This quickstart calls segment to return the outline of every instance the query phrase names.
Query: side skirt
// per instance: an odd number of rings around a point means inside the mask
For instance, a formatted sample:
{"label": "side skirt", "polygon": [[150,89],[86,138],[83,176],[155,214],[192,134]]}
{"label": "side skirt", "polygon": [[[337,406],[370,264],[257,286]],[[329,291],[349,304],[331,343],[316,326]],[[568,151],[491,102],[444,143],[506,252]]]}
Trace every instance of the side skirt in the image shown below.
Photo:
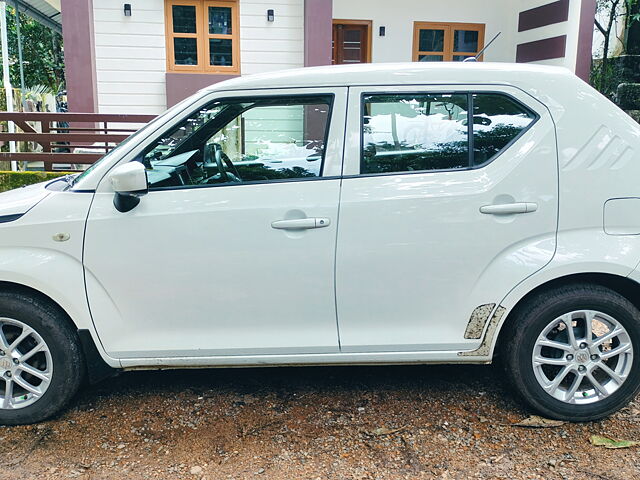
{"label": "side skirt", "polygon": [[260,367],[279,366],[377,365],[412,364],[491,364],[491,357],[487,355],[483,356],[459,356],[459,352],[440,352],[415,352],[347,353],[316,354],[302,355],[225,356],[203,357],[137,358],[119,360],[124,370],[152,369],[197,368]]}

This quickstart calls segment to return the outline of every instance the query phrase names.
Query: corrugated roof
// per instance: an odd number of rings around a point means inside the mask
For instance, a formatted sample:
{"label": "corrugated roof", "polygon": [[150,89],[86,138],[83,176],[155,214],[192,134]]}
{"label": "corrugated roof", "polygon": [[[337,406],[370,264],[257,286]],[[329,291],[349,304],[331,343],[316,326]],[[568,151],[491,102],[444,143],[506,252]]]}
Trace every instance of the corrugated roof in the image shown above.
{"label": "corrugated roof", "polygon": [[61,33],[62,29],[62,20],[60,0],[8,0],[9,4],[15,7],[17,6],[21,12],[31,17],[37,21],[50,28]]}

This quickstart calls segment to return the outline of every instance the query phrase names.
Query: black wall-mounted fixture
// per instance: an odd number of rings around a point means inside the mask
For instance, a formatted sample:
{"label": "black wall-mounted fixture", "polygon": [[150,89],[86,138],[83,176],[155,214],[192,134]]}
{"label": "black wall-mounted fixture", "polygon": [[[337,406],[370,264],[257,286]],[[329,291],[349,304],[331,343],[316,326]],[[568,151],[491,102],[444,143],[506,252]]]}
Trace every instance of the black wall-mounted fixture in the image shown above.
{"label": "black wall-mounted fixture", "polygon": [[379,36],[384,37],[386,34],[386,27],[384,26],[380,26],[379,29]]}
{"label": "black wall-mounted fixture", "polygon": [[275,14],[273,9],[268,9],[267,12],[267,20],[270,22],[274,22],[275,18]]}
{"label": "black wall-mounted fixture", "polygon": [[132,9],[131,4],[127,3],[125,3],[124,6],[124,16],[130,17],[132,14]]}

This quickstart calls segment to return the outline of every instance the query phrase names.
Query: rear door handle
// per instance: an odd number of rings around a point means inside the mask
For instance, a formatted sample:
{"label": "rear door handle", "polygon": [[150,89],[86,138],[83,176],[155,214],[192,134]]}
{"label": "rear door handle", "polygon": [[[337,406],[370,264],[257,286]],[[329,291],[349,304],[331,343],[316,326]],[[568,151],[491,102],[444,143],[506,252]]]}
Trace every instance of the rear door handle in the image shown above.
{"label": "rear door handle", "polygon": [[309,218],[299,219],[283,220],[275,221],[271,223],[272,228],[276,229],[291,230],[313,229],[326,227],[330,225],[330,218],[319,217],[321,218]]}
{"label": "rear door handle", "polygon": [[487,205],[480,207],[480,212],[484,214],[500,215],[519,214],[535,212],[538,207],[537,203],[529,202],[518,202],[520,203],[499,204]]}

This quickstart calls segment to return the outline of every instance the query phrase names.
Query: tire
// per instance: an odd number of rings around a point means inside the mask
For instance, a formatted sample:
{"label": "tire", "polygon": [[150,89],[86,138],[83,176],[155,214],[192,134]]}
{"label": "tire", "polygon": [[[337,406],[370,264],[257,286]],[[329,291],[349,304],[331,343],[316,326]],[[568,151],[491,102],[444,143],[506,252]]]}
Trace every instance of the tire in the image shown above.
{"label": "tire", "polygon": [[[577,284],[562,287],[536,295],[516,311],[506,327],[506,335],[502,337],[502,360],[508,379],[525,403],[545,417],[561,420],[577,422],[598,420],[615,412],[634,399],[640,389],[640,312],[629,300],[617,293],[602,286],[587,284]],[[612,335],[611,339],[597,345],[608,334]],[[569,322],[576,340],[570,339]],[[591,324],[591,335],[586,329]],[[561,384],[554,383],[562,377]],[[550,366],[547,362],[558,363]]]}
{"label": "tire", "polygon": [[[0,292],[0,354],[0,392],[0,425],[19,425],[35,423],[51,417],[64,408],[77,392],[85,374],[83,357],[76,332],[63,312],[57,307],[38,297],[33,297],[20,293]],[[7,404],[8,379],[12,382],[10,400]],[[17,341],[20,336],[25,338],[8,349],[7,345]],[[30,390],[25,389],[22,385],[26,385]]]}

